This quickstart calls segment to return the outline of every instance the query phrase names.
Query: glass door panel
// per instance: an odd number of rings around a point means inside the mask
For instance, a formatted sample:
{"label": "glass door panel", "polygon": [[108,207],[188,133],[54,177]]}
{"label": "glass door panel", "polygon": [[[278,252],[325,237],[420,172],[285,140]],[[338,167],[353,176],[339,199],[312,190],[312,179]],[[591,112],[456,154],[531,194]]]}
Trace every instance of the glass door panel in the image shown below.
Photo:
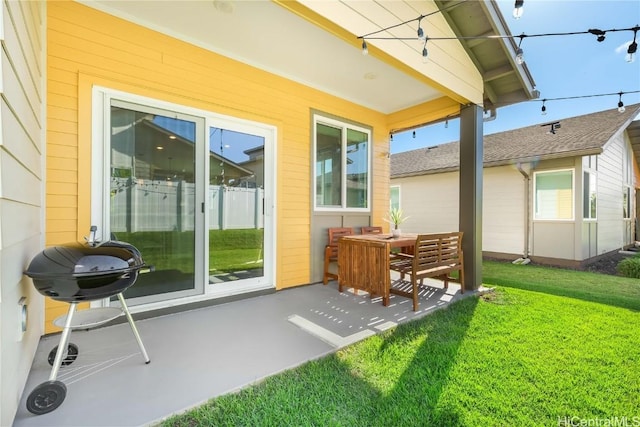
{"label": "glass door panel", "polygon": [[250,279],[262,278],[264,274],[264,167],[265,141],[264,137],[216,127],[209,127],[209,209],[208,213],[209,235],[209,283],[218,286],[233,286],[233,283]]}
{"label": "glass door panel", "polygon": [[134,304],[158,301],[196,293],[195,267],[196,253],[195,231],[196,227],[196,141],[199,131],[204,138],[204,122],[160,110],[143,107],[126,108],[119,103],[112,104],[110,111],[110,230],[113,238],[131,243],[140,250],[146,263],[155,267],[155,271],[139,275],[135,283],[124,294],[126,298],[135,298]]}

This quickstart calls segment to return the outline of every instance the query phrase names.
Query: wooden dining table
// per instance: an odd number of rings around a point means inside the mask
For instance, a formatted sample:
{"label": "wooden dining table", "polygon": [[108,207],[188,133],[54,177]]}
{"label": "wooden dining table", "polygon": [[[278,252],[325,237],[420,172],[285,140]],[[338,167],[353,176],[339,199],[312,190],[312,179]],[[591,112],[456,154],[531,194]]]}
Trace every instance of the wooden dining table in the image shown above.
{"label": "wooden dining table", "polygon": [[414,247],[418,234],[406,233],[396,237],[391,234],[371,234],[353,235],[341,237],[344,239],[354,240],[375,241],[384,242],[388,243],[390,248]]}
{"label": "wooden dining table", "polygon": [[388,306],[391,291],[390,266],[391,253],[393,248],[403,248],[404,252],[413,250],[418,234],[402,234],[396,238],[390,234],[365,234],[363,235],[354,235],[341,237],[338,242],[338,283],[340,292],[346,287],[368,292],[372,297],[377,296],[382,297],[383,305]]}

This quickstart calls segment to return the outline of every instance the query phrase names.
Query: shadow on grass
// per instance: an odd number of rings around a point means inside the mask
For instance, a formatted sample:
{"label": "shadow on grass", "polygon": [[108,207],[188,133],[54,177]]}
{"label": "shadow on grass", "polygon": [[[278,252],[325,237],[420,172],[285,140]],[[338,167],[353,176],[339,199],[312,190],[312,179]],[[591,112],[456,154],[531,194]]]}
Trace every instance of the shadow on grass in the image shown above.
{"label": "shadow on grass", "polygon": [[442,401],[441,396],[448,383],[451,370],[455,366],[459,349],[466,335],[478,303],[478,297],[466,298],[419,321],[407,323],[397,328],[392,335],[386,339],[380,353],[391,351],[395,348],[411,347],[412,342],[421,341],[412,358],[390,393],[383,398],[376,409],[378,413],[373,425],[413,426],[417,425],[440,426],[461,426],[465,423],[459,414],[446,399]]}
{"label": "shadow on grass", "polygon": [[559,268],[527,265],[514,265],[509,263],[493,261],[484,261],[483,266],[483,283],[487,286],[502,286],[572,298],[628,309],[635,311],[640,311],[640,280],[589,272],[569,270]]}

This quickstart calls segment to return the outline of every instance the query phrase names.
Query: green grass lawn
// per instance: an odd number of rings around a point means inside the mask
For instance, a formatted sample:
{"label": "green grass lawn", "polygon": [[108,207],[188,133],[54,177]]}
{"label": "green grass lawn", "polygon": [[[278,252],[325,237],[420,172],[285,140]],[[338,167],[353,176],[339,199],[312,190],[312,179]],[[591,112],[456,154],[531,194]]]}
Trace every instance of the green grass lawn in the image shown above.
{"label": "green grass lawn", "polygon": [[419,320],[407,323],[348,347],[334,354],[269,378],[240,392],[219,397],[199,408],[166,421],[167,426],[556,426],[565,419],[576,425],[611,425],[605,421],[627,417],[630,426],[640,424],[640,280],[558,269],[487,262],[484,266],[484,282],[487,286],[498,285],[494,293],[466,298]]}

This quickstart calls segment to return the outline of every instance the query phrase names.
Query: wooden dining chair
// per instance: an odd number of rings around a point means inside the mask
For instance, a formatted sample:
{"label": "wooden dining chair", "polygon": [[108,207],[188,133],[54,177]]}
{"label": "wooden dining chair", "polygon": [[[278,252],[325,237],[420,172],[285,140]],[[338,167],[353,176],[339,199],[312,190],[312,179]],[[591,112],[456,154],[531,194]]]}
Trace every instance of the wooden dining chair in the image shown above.
{"label": "wooden dining chair", "polygon": [[384,231],[383,230],[381,226],[365,226],[361,227],[361,234],[380,234]]}
{"label": "wooden dining chair", "polygon": [[[328,228],[328,242],[325,247],[323,277],[323,284],[326,285],[330,279],[338,280],[338,274],[330,271],[330,267],[331,263],[337,263],[338,257],[338,239],[344,236],[354,235],[353,228],[349,227],[342,227],[338,228]],[[337,265],[336,270],[337,272]]]}
{"label": "wooden dining chair", "polygon": [[454,272],[458,271],[458,281],[461,286],[461,293],[464,293],[464,266],[462,246],[462,232],[445,233],[418,235],[417,237],[413,255],[401,254],[390,260],[390,269],[399,272],[401,280],[404,280],[406,274],[411,276],[411,292],[391,288],[389,292],[413,299],[413,310],[418,311],[418,286],[423,284],[423,278],[435,278],[443,281],[445,289],[448,288],[448,282],[456,280],[450,275]]}

